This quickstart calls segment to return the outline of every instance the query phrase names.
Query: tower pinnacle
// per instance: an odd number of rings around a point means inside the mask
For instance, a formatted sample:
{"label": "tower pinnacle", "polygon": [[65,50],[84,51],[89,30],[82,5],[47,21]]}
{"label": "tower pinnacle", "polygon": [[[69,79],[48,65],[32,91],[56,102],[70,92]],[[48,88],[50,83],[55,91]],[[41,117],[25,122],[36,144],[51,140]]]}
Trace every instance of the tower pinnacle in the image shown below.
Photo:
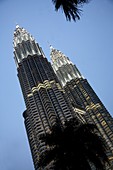
{"label": "tower pinnacle", "polygon": [[53,48],[53,46],[52,45],[48,45],[50,46],[50,50],[54,49]]}
{"label": "tower pinnacle", "polygon": [[19,28],[19,26],[20,25],[16,24],[16,28]]}

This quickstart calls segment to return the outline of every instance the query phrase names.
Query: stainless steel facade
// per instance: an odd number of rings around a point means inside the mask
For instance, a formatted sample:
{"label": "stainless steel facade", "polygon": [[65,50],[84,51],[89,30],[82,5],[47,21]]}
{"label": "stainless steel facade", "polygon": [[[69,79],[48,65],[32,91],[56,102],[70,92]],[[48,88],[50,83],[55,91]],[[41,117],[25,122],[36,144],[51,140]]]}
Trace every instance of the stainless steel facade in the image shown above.
{"label": "stainless steel facade", "polygon": [[96,94],[88,82],[81,74],[75,65],[70,61],[68,57],[67,57],[61,52],[51,47],[51,53],[52,65],[55,72],[58,78],[60,83],[68,97],[68,98],[71,102],[72,106],[76,108],[77,107],[83,108],[86,112],[85,116],[85,120],[88,122],[96,124],[100,132],[100,133],[105,139],[109,147],[108,156],[110,161],[113,163],[113,119],[106,109],[105,107]]}
{"label": "stainless steel facade", "polygon": [[64,91],[61,87],[51,65],[46,58],[41,48],[37,42],[35,40],[24,28],[20,28],[19,26],[16,26],[16,29],[14,33],[14,58],[16,63],[18,74],[18,76],[23,94],[26,106],[26,110],[24,111],[23,116],[25,121],[25,125],[32,154],[35,170],[38,170],[42,168],[38,166],[38,163],[40,154],[46,151],[46,148],[45,143],[40,140],[40,135],[44,133],[49,133],[50,131],[50,127],[54,125],[57,118],[62,124],[67,120],[68,120],[73,117],[79,117],[81,113],[80,109],[76,110],[76,111],[71,107],[70,103],[66,98]]}
{"label": "stainless steel facade", "polygon": [[44,133],[50,133],[50,127],[54,125],[57,118],[63,125],[65,121],[71,119],[69,118],[75,117],[83,122],[84,118],[88,122],[95,123],[99,129],[100,133],[105,139],[109,147],[108,156],[112,163],[113,159],[113,119],[104,106],[88,82],[81,74],[75,65],[61,52],[51,47],[51,52],[52,66],[43,53],[42,49],[32,36],[23,28],[20,28],[17,24],[14,34],[14,57],[17,68],[19,81],[20,83],[26,105],[26,109],[23,114],[26,130],[30,146],[35,169],[36,170],[41,170],[42,168],[38,166],[40,154],[46,151],[45,143],[40,140],[40,135]]}

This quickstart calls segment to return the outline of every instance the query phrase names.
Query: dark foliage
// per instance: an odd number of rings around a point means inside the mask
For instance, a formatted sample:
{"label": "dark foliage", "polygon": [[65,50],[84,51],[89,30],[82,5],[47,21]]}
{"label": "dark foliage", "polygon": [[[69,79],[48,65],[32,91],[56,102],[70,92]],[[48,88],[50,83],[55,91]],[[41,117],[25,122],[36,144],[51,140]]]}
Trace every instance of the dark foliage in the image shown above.
{"label": "dark foliage", "polygon": [[85,3],[87,3],[90,1],[88,0],[52,0],[53,4],[54,3],[56,11],[58,11],[59,8],[62,8],[67,20],[71,21],[72,18],[75,22],[77,19],[80,19],[80,15],[81,11],[80,7]]}
{"label": "dark foliage", "polygon": [[107,148],[105,143],[103,139],[97,134],[98,130],[95,125],[91,124],[87,124],[77,125],[74,119],[65,123],[64,129],[61,125],[57,124],[51,129],[51,134],[47,134],[42,136],[41,139],[47,143],[48,149],[45,154],[42,154],[40,158],[40,166],[45,166],[49,164],[53,159],[54,161],[54,170],[76,170],[74,169],[81,170],[91,170],[91,165],[95,166],[97,170],[104,170],[105,168],[105,164],[108,163],[108,159],[106,155]]}

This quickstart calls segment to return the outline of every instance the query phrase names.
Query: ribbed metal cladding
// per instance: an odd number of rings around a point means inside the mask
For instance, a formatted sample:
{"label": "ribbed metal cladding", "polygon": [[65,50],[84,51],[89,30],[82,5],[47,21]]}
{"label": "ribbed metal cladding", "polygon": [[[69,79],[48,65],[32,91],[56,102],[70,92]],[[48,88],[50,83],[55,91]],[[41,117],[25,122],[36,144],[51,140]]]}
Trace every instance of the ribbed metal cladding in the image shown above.
{"label": "ribbed metal cladding", "polygon": [[[109,147],[108,155],[109,159],[113,165],[113,119],[109,113],[92,88],[86,79],[81,76],[79,75],[81,75],[77,68],[78,67],[75,67],[76,69],[72,71],[70,71],[73,69],[69,69],[75,65],[68,59],[70,58],[67,57],[62,53],[60,51],[53,48],[51,48],[51,53],[52,65],[55,72],[59,80],[59,81],[63,88],[66,94],[68,99],[70,100],[73,107],[78,108],[76,107],[84,109],[87,112],[84,115],[85,120],[88,122],[96,124],[100,132],[100,133],[105,139]],[[67,75],[71,75],[69,76],[67,78]],[[66,73],[66,74],[63,73],[67,72]],[[62,77],[63,74],[63,79]],[[113,167],[112,168],[109,169],[112,169]]]}
{"label": "ribbed metal cladding", "polygon": [[40,153],[44,152],[46,149],[45,144],[40,141],[39,138],[41,134],[49,132],[50,127],[56,122],[56,118],[58,118],[62,123],[66,120],[71,118],[72,114],[66,102],[66,100],[63,93],[64,93],[60,86],[54,73],[49,62],[48,63],[47,59],[42,56],[39,56],[35,55],[33,56],[29,56],[20,63],[18,69],[18,75],[23,93],[27,109],[27,114],[26,118],[24,115],[26,128],[30,145],[35,166],[35,169],[39,168],[38,167],[38,161]]}
{"label": "ribbed metal cladding", "polygon": [[[66,86],[64,88],[67,93],[68,93],[69,97],[70,98],[72,99],[72,103],[81,103],[81,106],[85,109],[87,114],[85,114],[85,118],[88,122],[95,123],[100,131],[101,134],[106,140],[110,149],[111,154],[110,154],[112,157],[113,153],[113,119],[100,100],[94,91],[91,87],[86,79],[84,79],[80,78],[82,79],[71,80],[71,82],[68,82]],[[74,88],[71,87],[73,86]]]}
{"label": "ribbed metal cladding", "polygon": [[46,58],[41,48],[32,36],[24,29],[17,26],[15,31],[14,34],[14,50],[15,60],[17,68],[19,81],[20,83],[24,98],[26,106],[26,109],[23,115],[25,121],[25,125],[28,138],[31,150],[33,160],[34,164],[35,170],[38,170],[42,168],[38,166],[39,158],[40,154],[46,151],[46,148],[45,143],[40,140],[40,136],[41,134],[50,132],[50,127],[54,125],[57,118],[63,125],[66,120],[68,120],[73,117],[77,117],[77,118],[82,120],[76,112],[70,105],[70,103],[66,97],[64,90],[62,89],[57,77],[55,74],[51,65]]}

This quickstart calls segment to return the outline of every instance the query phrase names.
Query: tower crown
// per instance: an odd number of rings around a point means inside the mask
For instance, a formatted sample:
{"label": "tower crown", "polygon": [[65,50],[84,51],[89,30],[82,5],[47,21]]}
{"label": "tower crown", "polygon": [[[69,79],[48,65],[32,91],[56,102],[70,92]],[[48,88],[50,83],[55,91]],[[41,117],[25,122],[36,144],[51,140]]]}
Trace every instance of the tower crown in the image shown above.
{"label": "tower crown", "polygon": [[14,57],[17,67],[20,65],[18,65],[23,59],[28,57],[28,55],[33,55],[37,54],[38,55],[43,55],[44,57],[44,54],[41,48],[35,40],[34,37],[23,28],[18,25],[16,25],[16,28],[14,32],[14,37],[13,41],[14,49],[14,56],[16,57]]}
{"label": "tower crown", "polygon": [[35,39],[31,36],[33,35],[31,35],[23,28],[22,28],[18,25],[16,25],[16,28],[14,32],[14,39],[13,44],[14,42],[14,47],[18,46],[16,45],[23,42],[21,41],[25,41],[29,40],[33,41]]}
{"label": "tower crown", "polygon": [[73,64],[69,59],[69,58],[65,56],[62,52],[56,49],[51,46],[50,45],[51,54],[50,54],[52,62],[55,67],[55,70],[58,70],[59,68],[60,67],[67,64],[72,64],[73,66]]}
{"label": "tower crown", "polygon": [[60,51],[55,49],[51,46],[50,48],[51,52],[50,57],[51,55],[52,65],[52,66],[58,78],[62,85],[63,86],[65,86],[67,82],[73,79],[77,78],[81,78],[82,76],[78,69],[77,69],[76,65],[75,65],[70,61],[68,57],[67,57]]}

